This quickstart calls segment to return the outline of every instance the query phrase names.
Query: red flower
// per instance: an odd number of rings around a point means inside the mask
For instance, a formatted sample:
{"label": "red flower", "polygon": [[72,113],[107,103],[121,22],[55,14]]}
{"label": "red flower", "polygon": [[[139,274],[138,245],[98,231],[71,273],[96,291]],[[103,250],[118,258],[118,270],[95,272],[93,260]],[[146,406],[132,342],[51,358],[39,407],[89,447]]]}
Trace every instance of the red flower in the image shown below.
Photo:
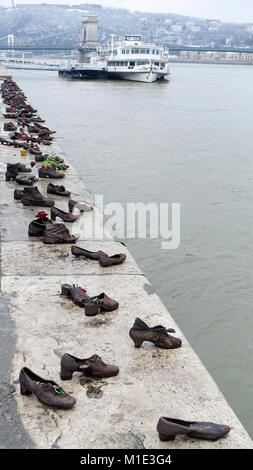
{"label": "red flower", "polygon": [[34,182],[38,182],[39,181],[38,178],[34,177]]}
{"label": "red flower", "polygon": [[30,164],[32,168],[35,166],[36,162],[35,161],[31,161]]}
{"label": "red flower", "polygon": [[41,211],[35,216],[42,219],[45,219],[48,215],[46,212],[42,211]]}
{"label": "red flower", "polygon": [[88,291],[84,289],[79,286],[78,286],[81,291],[85,293]]}

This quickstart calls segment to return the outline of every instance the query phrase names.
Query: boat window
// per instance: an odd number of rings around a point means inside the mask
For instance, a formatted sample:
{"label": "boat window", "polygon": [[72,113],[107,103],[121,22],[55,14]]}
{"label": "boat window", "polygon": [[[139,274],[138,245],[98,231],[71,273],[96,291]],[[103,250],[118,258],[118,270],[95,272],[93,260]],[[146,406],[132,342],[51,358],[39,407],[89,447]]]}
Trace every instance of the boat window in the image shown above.
{"label": "boat window", "polygon": [[122,54],[125,54],[125,50],[123,48],[122,50]]}
{"label": "boat window", "polygon": [[145,61],[137,61],[137,63],[135,64],[140,65],[145,65],[148,63]]}
{"label": "boat window", "polygon": [[159,62],[155,62],[153,63],[157,66],[159,66]]}
{"label": "boat window", "polygon": [[133,66],[135,66],[135,61],[130,61],[129,65],[132,67]]}
{"label": "boat window", "polygon": [[156,50],[156,54],[158,55],[159,54],[159,50]]}
{"label": "boat window", "polygon": [[150,50],[148,49],[146,49],[145,53],[148,54],[150,53]]}
{"label": "boat window", "polygon": [[127,49],[126,52],[126,54],[129,54],[129,49]]}
{"label": "boat window", "polygon": [[135,54],[139,54],[140,50],[139,52],[139,49],[132,49],[132,53]]}

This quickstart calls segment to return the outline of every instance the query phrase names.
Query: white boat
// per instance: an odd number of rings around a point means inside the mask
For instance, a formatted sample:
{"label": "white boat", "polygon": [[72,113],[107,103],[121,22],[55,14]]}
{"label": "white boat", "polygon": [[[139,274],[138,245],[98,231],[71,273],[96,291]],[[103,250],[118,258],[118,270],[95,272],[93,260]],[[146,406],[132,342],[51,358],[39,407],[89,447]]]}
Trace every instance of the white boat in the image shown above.
{"label": "white boat", "polygon": [[153,82],[159,79],[169,79],[170,73],[168,65],[168,52],[163,47],[148,43],[143,43],[140,35],[126,35],[124,41],[113,42],[113,34],[111,43],[110,52],[105,58],[107,62],[107,68],[108,78],[137,81],[142,82]]}

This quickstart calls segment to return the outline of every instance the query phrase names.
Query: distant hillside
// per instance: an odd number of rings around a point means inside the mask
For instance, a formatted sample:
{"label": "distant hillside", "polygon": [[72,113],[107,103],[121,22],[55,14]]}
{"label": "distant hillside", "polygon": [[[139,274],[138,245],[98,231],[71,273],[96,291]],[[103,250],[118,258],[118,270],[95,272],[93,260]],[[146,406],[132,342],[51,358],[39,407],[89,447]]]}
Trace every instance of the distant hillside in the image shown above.
{"label": "distant hillside", "polygon": [[81,19],[85,14],[97,15],[99,20],[99,32],[100,42],[108,41],[110,33],[115,33],[117,38],[122,38],[126,33],[141,34],[143,39],[155,41],[162,44],[185,45],[234,46],[253,46],[253,24],[235,24],[223,23],[217,20],[200,19],[171,14],[158,14],[138,12],[131,12],[125,9],[111,8],[106,8],[99,5],[82,4],[78,6],[37,4],[33,5],[19,5],[14,9],[0,7],[0,45],[7,45],[7,34],[14,34],[16,45],[25,45],[66,46],[79,45],[81,32]]}

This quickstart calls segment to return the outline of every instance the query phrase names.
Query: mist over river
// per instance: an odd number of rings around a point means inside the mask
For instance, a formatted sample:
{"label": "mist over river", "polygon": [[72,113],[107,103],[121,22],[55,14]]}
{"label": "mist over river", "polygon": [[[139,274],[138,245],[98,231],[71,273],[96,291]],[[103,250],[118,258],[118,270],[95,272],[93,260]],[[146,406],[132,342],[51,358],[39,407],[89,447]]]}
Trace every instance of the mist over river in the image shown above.
{"label": "mist over river", "polygon": [[151,202],[179,202],[181,206],[181,244],[176,250],[161,250],[161,240],[147,239],[124,241],[154,288],[185,334],[247,430],[253,437],[253,376],[252,372],[253,352],[253,274],[253,85],[253,70],[252,66],[171,64],[171,80],[168,84],[156,82],[152,84],[105,80],[75,81],[60,79],[56,72],[13,70],[13,76],[49,127],[57,131],[57,139],[93,194],[104,194],[104,203]]}

